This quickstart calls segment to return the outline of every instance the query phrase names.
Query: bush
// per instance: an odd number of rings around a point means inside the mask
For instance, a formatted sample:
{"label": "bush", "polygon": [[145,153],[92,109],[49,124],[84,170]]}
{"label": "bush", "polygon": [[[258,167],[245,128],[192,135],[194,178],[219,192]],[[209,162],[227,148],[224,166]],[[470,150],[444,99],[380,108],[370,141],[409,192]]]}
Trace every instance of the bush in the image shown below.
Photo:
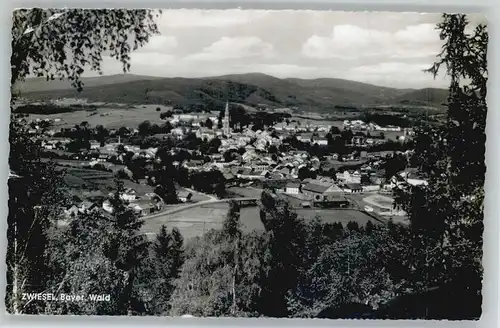
{"label": "bush", "polygon": [[129,175],[122,169],[118,171],[117,170],[116,174],[115,174],[118,179],[130,179]]}

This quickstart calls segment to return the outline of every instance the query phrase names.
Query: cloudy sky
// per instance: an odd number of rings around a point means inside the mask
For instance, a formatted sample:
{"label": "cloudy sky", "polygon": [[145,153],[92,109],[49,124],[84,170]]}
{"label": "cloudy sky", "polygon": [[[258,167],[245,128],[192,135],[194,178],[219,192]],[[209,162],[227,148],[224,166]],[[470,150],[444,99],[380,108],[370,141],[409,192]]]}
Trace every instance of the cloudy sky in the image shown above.
{"label": "cloudy sky", "polygon": [[[158,21],[161,35],[153,37],[148,45],[131,55],[131,73],[135,74],[170,77],[200,77],[239,73],[259,72],[281,77],[315,78],[324,77],[343,78],[385,86],[405,88],[446,87],[447,81],[443,76],[435,78],[421,71],[432,64],[442,44],[435,26],[440,19],[440,14],[369,12],[233,10],[203,10],[182,9],[178,10],[164,10]],[[105,75],[121,73],[121,64],[107,57],[102,66]],[[472,22],[477,22],[482,18],[471,16]]]}

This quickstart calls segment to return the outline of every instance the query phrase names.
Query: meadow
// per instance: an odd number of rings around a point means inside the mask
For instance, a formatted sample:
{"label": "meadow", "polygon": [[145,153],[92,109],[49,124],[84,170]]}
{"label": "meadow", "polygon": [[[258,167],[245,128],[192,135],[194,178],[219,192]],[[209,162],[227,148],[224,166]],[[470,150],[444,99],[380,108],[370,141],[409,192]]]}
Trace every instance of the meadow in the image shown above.
{"label": "meadow", "polygon": [[[176,227],[180,230],[186,240],[193,237],[200,236],[205,232],[211,229],[220,229],[229,209],[229,205],[220,203],[206,205],[167,215],[150,218],[145,218],[142,230],[145,233],[152,239],[164,223],[169,229]],[[374,224],[380,223],[367,215],[357,210],[331,209],[295,209],[299,217],[306,220],[310,220],[317,216],[324,222],[330,223],[339,222],[345,226],[351,221],[357,222],[360,225],[365,225],[370,221]],[[260,219],[259,207],[243,207],[240,212],[240,221],[244,232],[248,233],[254,230],[263,230],[264,227]]]}
{"label": "meadow", "polygon": [[[91,126],[102,125],[109,129],[116,129],[123,126],[135,128],[142,122],[147,120],[154,124],[161,124],[166,121],[160,119],[160,113],[172,108],[168,106],[156,105],[139,105],[135,106],[123,106],[114,108],[112,107],[104,107],[93,110],[85,110],[75,111],[57,114],[42,115],[38,114],[30,114],[29,119],[60,119],[60,122],[54,122],[53,127],[57,130],[63,128],[69,128],[84,121],[88,122]],[[162,111],[157,111],[158,107]]]}

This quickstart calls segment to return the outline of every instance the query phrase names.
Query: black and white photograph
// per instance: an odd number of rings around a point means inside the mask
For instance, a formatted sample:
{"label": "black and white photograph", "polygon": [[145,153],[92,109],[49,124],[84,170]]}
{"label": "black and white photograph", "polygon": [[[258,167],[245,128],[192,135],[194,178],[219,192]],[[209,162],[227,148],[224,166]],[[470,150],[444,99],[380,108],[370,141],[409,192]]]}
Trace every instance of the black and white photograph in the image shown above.
{"label": "black and white photograph", "polygon": [[488,29],[484,14],[363,11],[230,9],[130,9],[30,8],[12,12],[8,199],[5,308],[12,315],[55,315],[336,319],[394,320],[401,319],[442,320],[479,320],[482,314],[485,159]]}

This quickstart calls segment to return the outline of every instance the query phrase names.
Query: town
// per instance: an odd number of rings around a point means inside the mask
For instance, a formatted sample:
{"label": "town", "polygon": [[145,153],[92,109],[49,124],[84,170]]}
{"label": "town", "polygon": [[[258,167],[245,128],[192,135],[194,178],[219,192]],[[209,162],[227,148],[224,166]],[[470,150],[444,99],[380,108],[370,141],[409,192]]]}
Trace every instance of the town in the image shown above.
{"label": "town", "polygon": [[[413,128],[390,125],[381,126],[376,122],[365,122],[358,119],[338,121],[305,120],[293,115],[291,110],[263,108],[252,112],[228,101],[220,111],[190,112],[163,106],[153,109],[161,124],[143,120],[136,125],[108,128],[98,124],[92,127],[86,120],[69,127],[63,114],[30,116],[30,133],[40,135],[45,160],[53,160],[69,173],[67,179],[72,189],[74,203],[63,210],[67,217],[88,210],[97,210],[112,213],[113,209],[106,197],[114,189],[113,178],[122,179],[127,187],[121,196],[145,221],[146,232],[152,235],[157,227],[154,223],[175,220],[175,213],[183,213],[177,221],[211,205],[219,207],[230,200],[246,200],[255,205],[263,188],[284,195],[303,217],[319,216],[328,222],[384,223],[393,220],[400,223],[407,223],[406,214],[393,206],[392,190],[405,184],[418,185],[427,182],[411,164]],[[207,223],[221,221],[224,216],[224,209],[191,224],[203,224],[205,232]],[[96,116],[96,112],[90,111],[89,116]],[[248,216],[259,216],[255,213]]]}
{"label": "town", "polygon": [[485,251],[486,233],[493,233],[491,200],[499,197],[484,182],[494,179],[485,154],[491,154],[490,131],[486,137],[488,21],[483,15],[368,11],[219,9],[34,8],[14,10],[12,17],[8,198],[5,307],[10,314],[138,316],[278,319],[485,320],[490,297],[492,263]]}

